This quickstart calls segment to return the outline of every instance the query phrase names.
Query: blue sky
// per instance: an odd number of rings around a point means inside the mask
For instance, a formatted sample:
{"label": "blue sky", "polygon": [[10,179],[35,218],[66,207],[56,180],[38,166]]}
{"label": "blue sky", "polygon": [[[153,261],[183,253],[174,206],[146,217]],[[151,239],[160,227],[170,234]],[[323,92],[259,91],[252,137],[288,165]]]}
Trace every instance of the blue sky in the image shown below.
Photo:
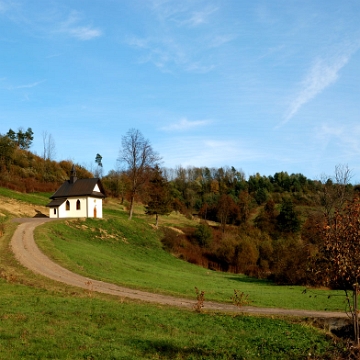
{"label": "blue sky", "polygon": [[35,0],[0,0],[0,134],[6,133],[9,129],[32,128],[35,136],[31,150],[40,155],[43,147],[42,135],[44,131],[52,135],[56,145],[56,160],[68,159],[87,167],[94,166],[96,153],[103,155],[104,173],[116,168],[122,136],[131,128],[139,129],[163,159],[163,166],[174,168],[179,165],[216,167],[233,166],[247,174],[272,175],[276,172],[301,173],[312,179],[320,178],[323,174],[333,174],[336,164],[346,164],[352,169],[355,181],[360,179],[360,2],[356,0],[273,0]]}

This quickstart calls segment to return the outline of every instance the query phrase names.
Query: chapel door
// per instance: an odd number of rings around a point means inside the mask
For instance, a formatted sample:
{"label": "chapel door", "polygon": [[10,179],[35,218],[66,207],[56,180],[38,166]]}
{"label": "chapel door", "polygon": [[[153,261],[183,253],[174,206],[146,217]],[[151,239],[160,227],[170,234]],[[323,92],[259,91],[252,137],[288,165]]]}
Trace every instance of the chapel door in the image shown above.
{"label": "chapel door", "polygon": [[94,218],[97,218],[97,209],[98,208],[94,207]]}

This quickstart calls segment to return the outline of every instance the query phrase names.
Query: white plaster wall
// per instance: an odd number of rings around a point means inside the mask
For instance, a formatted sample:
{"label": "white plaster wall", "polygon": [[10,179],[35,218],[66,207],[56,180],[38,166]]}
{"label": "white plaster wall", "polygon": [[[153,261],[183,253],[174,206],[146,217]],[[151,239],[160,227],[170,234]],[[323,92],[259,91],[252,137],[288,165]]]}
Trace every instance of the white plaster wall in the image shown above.
{"label": "white plaster wall", "polygon": [[[49,214],[50,218],[73,218],[88,217],[93,218],[95,213],[93,212],[96,207],[96,217],[101,219],[103,215],[102,210],[102,199],[90,197],[80,197],[78,198],[68,198],[70,205],[70,210],[66,210],[66,201],[61,205],[57,209],[57,214],[54,214],[54,208],[50,208]],[[80,200],[80,210],[77,210],[76,207],[77,200]]]}
{"label": "white plaster wall", "polygon": [[96,207],[96,217],[98,218],[102,218],[103,214],[102,213],[102,199],[90,197],[87,199],[88,203],[88,214],[87,216],[91,218],[94,217],[94,210]]}
{"label": "white plaster wall", "polygon": [[49,209],[49,217],[52,218],[58,218],[58,212],[59,214],[58,208],[55,208],[56,210],[56,214],[54,214],[54,208],[50,208]]}

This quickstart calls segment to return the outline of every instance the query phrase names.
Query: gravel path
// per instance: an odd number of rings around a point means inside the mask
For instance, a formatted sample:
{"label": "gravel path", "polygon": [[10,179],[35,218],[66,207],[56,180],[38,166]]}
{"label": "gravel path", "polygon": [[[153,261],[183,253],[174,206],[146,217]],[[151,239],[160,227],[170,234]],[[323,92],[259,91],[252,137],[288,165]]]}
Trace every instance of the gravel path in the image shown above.
{"label": "gravel path", "polygon": [[[126,298],[135,299],[147,302],[186,308],[193,308],[195,304],[194,300],[150,293],[145,291],[135,290],[88,278],[69,271],[55,263],[42,253],[37,246],[34,240],[33,233],[35,227],[52,220],[47,218],[24,218],[14,220],[20,223],[13,236],[11,242],[11,246],[17,260],[25,267],[36,273],[60,282],[85,289],[118,296]],[[239,308],[233,305],[217,303],[209,301],[204,301],[204,309],[209,310],[225,312],[271,315],[292,316],[328,319],[334,318],[336,319],[347,318],[347,314],[336,312],[327,312],[304,310],[295,310],[275,308],[261,308],[246,306]]]}

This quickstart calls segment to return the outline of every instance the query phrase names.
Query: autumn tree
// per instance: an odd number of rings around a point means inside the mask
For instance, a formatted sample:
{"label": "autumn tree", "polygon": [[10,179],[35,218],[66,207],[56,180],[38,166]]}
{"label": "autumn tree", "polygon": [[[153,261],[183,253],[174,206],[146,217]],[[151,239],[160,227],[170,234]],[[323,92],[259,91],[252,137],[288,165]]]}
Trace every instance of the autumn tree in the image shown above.
{"label": "autumn tree", "polygon": [[250,215],[251,198],[247,190],[241,190],[239,194],[238,204],[239,210],[239,215],[238,220],[240,223],[244,223],[249,219]]}
{"label": "autumn tree", "polygon": [[[348,202],[344,209],[337,209],[332,218],[325,218],[325,225],[321,230],[323,242],[315,259],[312,269],[313,278],[317,283],[335,288],[339,288],[345,291],[349,307],[353,320],[355,343],[359,345],[358,303],[359,284],[360,276],[360,201],[357,197]],[[348,294],[347,293],[352,293],[352,300]]]}
{"label": "autumn tree", "polygon": [[222,233],[226,232],[225,231],[226,224],[227,224],[231,216],[234,216],[234,214],[238,213],[238,209],[236,204],[232,198],[231,196],[223,194],[220,198],[218,203],[217,210],[217,217],[221,224]]}
{"label": "autumn tree", "polygon": [[254,222],[256,227],[260,229],[261,231],[266,232],[272,237],[276,239],[278,231],[277,226],[277,219],[279,215],[278,211],[276,209],[274,201],[270,198],[265,204],[263,209],[261,209],[259,215],[255,218]]}
{"label": "autumn tree", "polygon": [[148,194],[149,200],[145,208],[145,213],[148,215],[155,215],[156,222],[155,226],[158,227],[158,221],[159,215],[169,215],[171,212],[171,200],[169,188],[168,184],[166,180],[162,175],[162,173],[159,167],[155,166],[149,181],[148,189]]}
{"label": "autumn tree", "polygon": [[126,193],[129,187],[129,179],[126,174],[126,173],[119,171],[112,170],[102,179],[102,183],[106,189],[107,194],[108,193],[112,196],[118,198],[120,198],[120,203],[123,204]]}
{"label": "autumn tree", "polygon": [[118,161],[127,167],[127,171],[130,181],[130,201],[129,220],[132,219],[135,197],[137,193],[141,190],[148,179],[150,171],[150,169],[155,167],[161,158],[153,149],[149,141],[143,137],[142,133],[139,130],[132,128],[122,138],[122,146],[120,150]]}
{"label": "autumn tree", "polygon": [[13,154],[15,149],[15,145],[13,141],[7,136],[4,136],[0,135],[0,165],[6,167],[4,168],[9,168]]}

